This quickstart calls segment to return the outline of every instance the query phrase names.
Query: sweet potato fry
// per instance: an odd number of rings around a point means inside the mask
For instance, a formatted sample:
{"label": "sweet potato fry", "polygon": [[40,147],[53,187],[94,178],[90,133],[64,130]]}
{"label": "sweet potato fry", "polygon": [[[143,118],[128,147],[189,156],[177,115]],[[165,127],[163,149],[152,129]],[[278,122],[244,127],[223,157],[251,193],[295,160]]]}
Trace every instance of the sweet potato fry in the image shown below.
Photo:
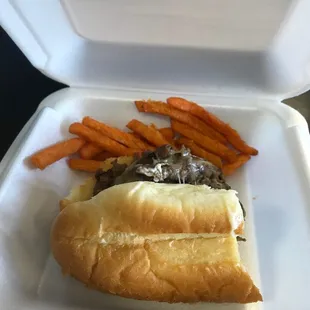
{"label": "sweet potato fry", "polygon": [[160,128],[159,130],[164,137],[170,142],[173,141],[174,137],[174,133],[172,129],[173,128],[168,127],[166,128]]}
{"label": "sweet potato fry", "polygon": [[172,128],[174,131],[179,133],[187,138],[192,140],[206,150],[221,157],[222,159],[226,160],[231,163],[235,161],[237,157],[236,158],[236,153],[225,146],[219,142],[210,138],[207,136],[205,136],[199,132],[187,125],[174,120],[171,120]]}
{"label": "sweet potato fry", "polygon": [[154,145],[158,147],[169,143],[170,142],[166,140],[158,130],[156,130],[150,126],[148,126],[139,121],[134,119],[135,120],[131,120],[127,125],[127,129],[128,128],[137,133],[148,141]]}
{"label": "sweet potato fry", "polygon": [[143,146],[142,150],[155,150],[155,146],[154,146],[150,144],[142,137],[138,134],[133,132],[131,132],[128,134],[134,137],[134,138],[139,140],[141,145],[142,146]]}
{"label": "sweet potato fry", "polygon": [[186,147],[188,147],[191,151],[192,154],[207,160],[209,161],[216,166],[220,168],[222,168],[222,161],[220,157],[209,152],[200,147],[193,141],[187,138],[182,137],[177,140],[177,142],[178,144],[183,145]]}
{"label": "sweet potato fry", "polygon": [[97,155],[102,152],[102,148],[101,148],[94,144],[90,143],[86,143],[79,151],[80,157],[83,159],[92,159]]}
{"label": "sweet potato fry", "polygon": [[68,162],[68,164],[71,169],[89,172],[96,172],[101,166],[101,161],[90,160],[80,159],[69,159]]}
{"label": "sweet potato fry", "polygon": [[106,136],[130,148],[139,149],[143,150],[144,145],[140,140],[133,137],[127,133],[117,128],[114,128],[107,125],[89,117],[84,117],[82,123],[86,126],[101,133],[101,134]]}
{"label": "sweet potato fry", "polygon": [[174,139],[174,133],[172,129],[168,127],[167,128],[163,128],[159,129],[160,132],[167,141],[175,148],[177,148],[177,145],[175,140]]}
{"label": "sweet potato fry", "polygon": [[46,148],[38,152],[30,157],[30,160],[33,166],[42,170],[48,166],[61,159],[77,152],[78,152],[81,147],[85,144],[85,141],[79,138],[74,138],[67,140]]}
{"label": "sweet potato fry", "polygon": [[236,170],[243,165],[249,160],[250,160],[251,156],[246,154],[240,154],[237,156],[237,160],[235,162],[228,164],[224,164],[222,168],[223,174],[226,176],[232,175],[235,171]]}
{"label": "sweet potato fry", "polygon": [[151,127],[156,130],[158,130],[158,128],[155,124],[151,123],[150,126]]}
{"label": "sweet potato fry", "polygon": [[70,133],[75,134],[89,142],[93,143],[102,148],[116,155],[116,156],[129,155],[134,155],[135,153],[141,151],[138,149],[134,149],[128,148],[121,144],[103,135],[92,129],[91,129],[80,123],[74,123],[70,125],[69,130]]}
{"label": "sweet potato fry", "polygon": [[139,112],[153,113],[163,115],[169,116],[170,118],[189,125],[198,131],[208,136],[213,139],[217,140],[225,145],[227,142],[226,138],[221,134],[195,116],[194,116],[189,113],[184,112],[169,105],[165,103],[157,101],[152,101],[135,101],[136,106]]}
{"label": "sweet potato fry", "polygon": [[111,157],[103,161],[88,160],[78,159],[70,159],[68,162],[69,167],[75,170],[78,170],[88,172],[96,172],[98,168],[104,170],[102,171],[107,171],[112,168],[114,160],[115,161],[120,164],[124,164],[128,166],[134,161],[134,157],[130,156],[122,156],[120,157]]}
{"label": "sweet potato fry", "polygon": [[228,124],[219,119],[218,117],[204,109],[204,108],[195,103],[182,98],[176,97],[171,97],[167,99],[168,105],[172,106],[180,110],[188,112],[191,114],[196,116],[207,124],[211,126],[216,130],[225,136],[225,137],[230,144],[238,150],[243,153],[251,155],[257,155],[258,151],[254,148],[247,145],[245,141],[243,141],[238,132],[234,129]]}
{"label": "sweet potato fry", "polygon": [[114,157],[115,155],[109,152],[105,151],[104,151],[100,153],[93,158],[93,160],[102,161],[106,160],[106,159]]}

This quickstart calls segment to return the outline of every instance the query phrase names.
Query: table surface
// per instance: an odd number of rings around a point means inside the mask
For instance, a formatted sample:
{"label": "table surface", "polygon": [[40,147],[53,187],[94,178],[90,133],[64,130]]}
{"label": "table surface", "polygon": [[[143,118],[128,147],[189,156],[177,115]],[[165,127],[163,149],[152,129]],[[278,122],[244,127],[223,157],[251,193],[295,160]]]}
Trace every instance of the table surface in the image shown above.
{"label": "table surface", "polygon": [[48,78],[39,71],[33,67],[24,55],[0,26],[0,102],[2,110],[0,114],[0,134],[1,138],[0,155],[1,160],[19,132],[35,111],[37,107],[44,98],[53,92],[67,86],[59,83]]}

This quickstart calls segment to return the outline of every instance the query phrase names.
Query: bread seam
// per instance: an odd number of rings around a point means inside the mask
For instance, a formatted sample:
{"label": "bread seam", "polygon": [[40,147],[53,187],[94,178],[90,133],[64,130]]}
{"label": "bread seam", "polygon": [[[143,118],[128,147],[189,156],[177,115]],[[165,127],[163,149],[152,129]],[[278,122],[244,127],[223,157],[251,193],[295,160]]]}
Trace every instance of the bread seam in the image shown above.
{"label": "bread seam", "polygon": [[[143,244],[148,241],[150,242],[167,241],[179,240],[192,239],[208,239],[223,238],[231,236],[238,237],[234,233],[228,234],[223,234],[201,233],[197,234],[193,233],[192,234],[188,233],[172,234],[158,234],[150,235],[152,234],[144,235],[140,234],[120,233],[112,233],[106,232],[99,236],[95,236],[90,238],[86,237],[74,237],[58,234],[59,238],[70,240],[75,240],[73,241],[79,240],[85,242],[89,241],[90,242],[97,242],[99,245],[106,246],[114,244],[122,245],[131,244]],[[103,242],[104,236],[108,237],[111,235],[116,235],[112,237],[112,241],[107,242]],[[129,238],[124,242],[120,241],[120,236]],[[139,239],[139,242],[136,242],[136,239]]]}

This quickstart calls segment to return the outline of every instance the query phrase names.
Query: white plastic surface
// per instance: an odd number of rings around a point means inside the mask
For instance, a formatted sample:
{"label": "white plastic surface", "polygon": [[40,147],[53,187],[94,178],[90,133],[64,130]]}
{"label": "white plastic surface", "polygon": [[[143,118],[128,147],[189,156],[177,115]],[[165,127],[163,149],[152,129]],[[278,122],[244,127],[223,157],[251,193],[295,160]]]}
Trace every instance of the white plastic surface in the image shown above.
{"label": "white plastic surface", "polygon": [[42,103],[31,126],[20,144],[9,152],[6,158],[11,158],[6,173],[1,175],[0,200],[0,310],[28,309],[37,310],[58,309],[62,310],[75,309],[93,309],[138,310],[142,309],[183,310],[191,309],[226,310],[289,310],[293,309],[306,310],[310,308],[308,289],[310,285],[309,202],[310,170],[309,162],[305,160],[310,153],[308,148],[309,134],[305,120],[295,110],[276,102],[195,96],[190,98],[206,106],[224,120],[231,123],[249,143],[258,148],[260,152],[259,156],[252,158],[250,162],[228,181],[239,192],[239,196],[247,210],[246,232],[247,242],[241,245],[242,259],[262,291],[265,303],[246,305],[223,305],[203,304],[191,306],[185,305],[170,305],[128,300],[91,291],[71,278],[64,278],[50,254],[49,245],[49,233],[52,221],[58,212],[58,201],[67,194],[72,186],[82,182],[86,174],[72,171],[66,166],[66,161],[62,160],[43,171],[33,170],[27,165],[27,157],[38,149],[68,137],[68,124],[89,115],[123,129],[128,121],[135,117],[146,122],[153,122],[160,126],[167,125],[167,119],[137,113],[132,100],[144,98],[164,99],[170,95],[154,93],[75,90],[69,89],[53,94]]}
{"label": "white plastic surface", "polygon": [[0,21],[6,30],[34,65],[52,78],[72,86],[123,89],[147,89],[207,94],[205,93],[258,97],[270,97],[282,99],[298,94],[310,88],[310,40],[308,40],[308,30],[310,26],[310,1],[304,0],[227,0],[106,0],[0,0]]}
{"label": "white plastic surface", "polygon": [[[96,87],[102,90],[66,90],[52,95],[45,100],[9,150],[0,166],[0,310],[97,309],[141,309],[183,310],[188,309],[263,310],[310,310],[308,289],[310,285],[309,201],[310,195],[309,134],[305,120],[295,111],[275,100],[292,96],[310,88],[310,41],[308,37],[310,25],[310,0],[231,0],[191,0],[143,0],[66,0],[0,0],[0,22],[5,29],[33,64],[48,76],[72,86]],[[259,305],[171,305],[140,302],[109,296],[88,290],[73,279],[63,278],[49,251],[49,231],[51,223],[58,211],[57,204],[73,185],[81,182],[85,174],[70,171],[63,160],[43,171],[32,170],[24,159],[36,150],[66,137],[69,123],[89,114],[121,128],[133,117],[163,125],[165,120],[136,113],[131,101],[140,98],[164,99],[175,92],[205,105],[236,128],[248,142],[259,149],[260,155],[254,158],[230,180],[232,186],[238,190],[248,212],[246,233],[248,242],[241,245],[242,257],[250,272],[261,288],[265,301]],[[274,100],[261,99],[268,97]]]}

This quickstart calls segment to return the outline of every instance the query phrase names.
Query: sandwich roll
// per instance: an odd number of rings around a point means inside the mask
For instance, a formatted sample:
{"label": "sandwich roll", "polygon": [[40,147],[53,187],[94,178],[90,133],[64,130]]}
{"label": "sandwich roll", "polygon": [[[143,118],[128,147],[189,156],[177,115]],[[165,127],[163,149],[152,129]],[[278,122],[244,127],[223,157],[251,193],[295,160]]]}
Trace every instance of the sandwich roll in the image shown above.
{"label": "sandwich roll", "polygon": [[261,301],[262,296],[245,269],[241,264],[236,240],[234,236],[209,237],[193,234],[139,236],[132,234],[106,233],[101,234],[98,226],[98,234],[82,238],[72,238],[61,236],[54,231],[52,235],[52,247],[55,258],[62,267],[64,273],[69,274],[89,287],[102,291],[128,298],[166,302],[172,303],[177,302],[195,303],[200,301],[215,302],[247,303]]}
{"label": "sandwich roll", "polygon": [[[244,220],[242,210],[235,191],[231,190],[216,190],[204,185],[176,184],[168,184],[138,181],[138,182],[125,183],[111,187],[101,192],[89,200],[75,202],[66,206],[57,218],[54,228],[54,232],[68,237],[87,238],[91,236],[108,232],[119,232],[139,234],[157,234],[202,233],[229,234],[233,232],[237,234],[243,234]],[[80,187],[85,191],[86,187]],[[89,179],[89,184],[93,184]]]}
{"label": "sandwich roll", "polygon": [[201,301],[247,303],[263,300],[262,296],[240,261],[235,232],[243,232],[243,213],[238,199],[234,190],[215,190],[205,185],[167,184],[139,181],[112,186],[88,200],[76,201],[80,198],[85,199],[94,183],[89,178],[85,184],[72,191],[71,196],[72,201],[67,204],[54,221],[51,232],[51,247],[53,255],[65,274],[69,274],[89,287],[105,292],[129,298],[167,302],[183,302],[192,303]]}
{"label": "sandwich roll", "polygon": [[72,189],[67,197],[66,197],[59,202],[59,207],[60,211],[61,211],[70,204],[74,203],[75,202],[79,202],[88,200],[92,197],[93,193],[93,189],[95,185],[96,181],[95,177],[90,177],[82,184],[73,188]]}

